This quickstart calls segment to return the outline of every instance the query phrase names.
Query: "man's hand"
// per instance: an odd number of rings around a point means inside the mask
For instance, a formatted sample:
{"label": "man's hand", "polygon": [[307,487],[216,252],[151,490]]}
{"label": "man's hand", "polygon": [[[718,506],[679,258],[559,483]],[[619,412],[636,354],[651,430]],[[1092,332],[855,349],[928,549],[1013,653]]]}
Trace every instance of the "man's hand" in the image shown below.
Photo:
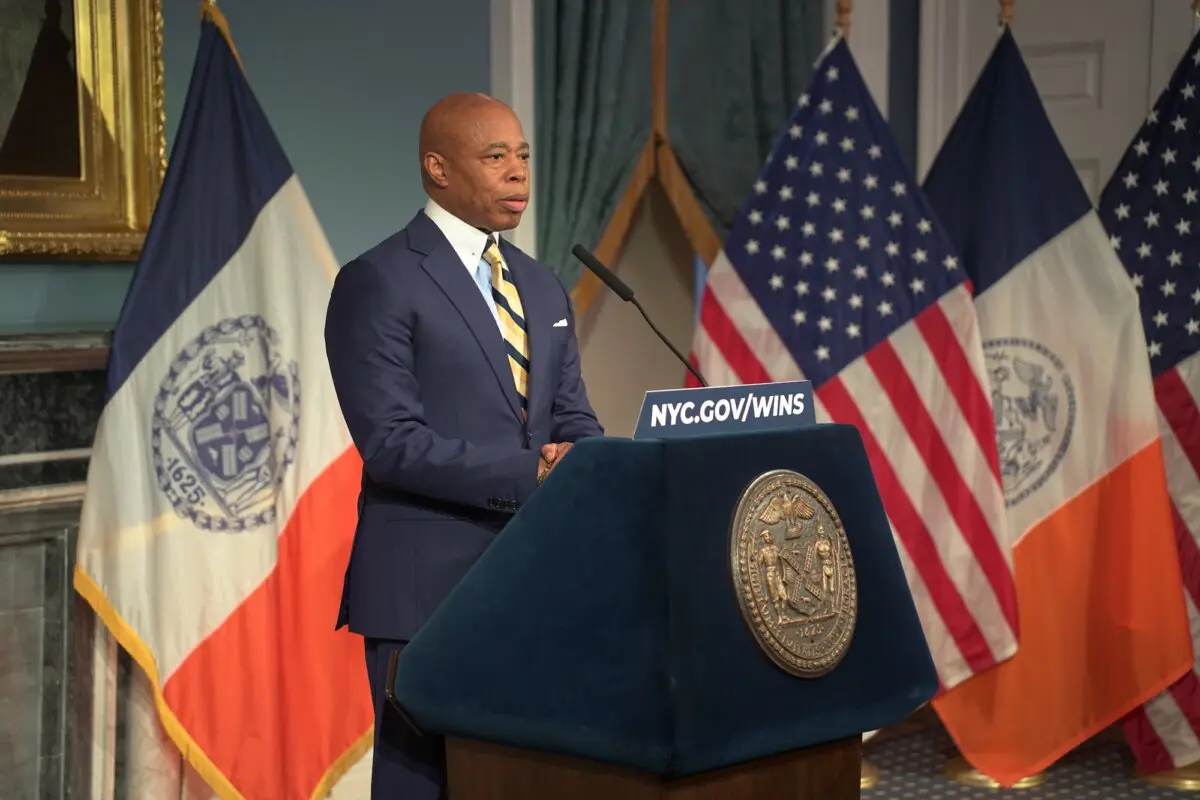
{"label": "man's hand", "polygon": [[539,485],[545,477],[562,458],[572,446],[572,443],[550,443],[543,446],[540,451],[538,481]]}

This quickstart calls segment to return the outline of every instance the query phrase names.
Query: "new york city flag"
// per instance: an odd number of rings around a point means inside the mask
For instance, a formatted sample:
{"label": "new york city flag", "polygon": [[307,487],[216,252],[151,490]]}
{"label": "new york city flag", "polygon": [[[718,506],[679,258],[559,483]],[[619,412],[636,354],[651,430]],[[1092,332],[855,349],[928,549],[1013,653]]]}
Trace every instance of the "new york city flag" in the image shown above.
{"label": "new york city flag", "polygon": [[336,261],[304,191],[246,80],[222,15],[206,4],[199,49],[161,197],[115,331],[108,369],[107,395],[93,450],[79,535],[75,586],[150,679],[163,729],[220,798],[322,798],[338,777],[369,745],[373,718],[360,639],[333,630],[341,582],[352,540],[361,464],[336,403],[321,336]]}

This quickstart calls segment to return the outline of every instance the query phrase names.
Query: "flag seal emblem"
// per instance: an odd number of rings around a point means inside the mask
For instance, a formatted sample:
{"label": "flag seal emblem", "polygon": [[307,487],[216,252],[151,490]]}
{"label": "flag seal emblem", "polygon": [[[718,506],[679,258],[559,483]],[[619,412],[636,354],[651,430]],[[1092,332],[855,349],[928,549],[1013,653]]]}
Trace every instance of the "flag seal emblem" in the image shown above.
{"label": "flag seal emblem", "polygon": [[160,488],[180,515],[204,530],[234,533],[249,531],[275,522],[275,496],[295,457],[300,422],[300,384],[298,364],[278,352],[280,337],[259,315],[227,318],[203,330],[176,356],[158,388],[151,425],[152,457]]}
{"label": "flag seal emblem", "polygon": [[1055,472],[1070,446],[1077,409],[1073,383],[1062,362],[1050,349],[1036,341],[1020,338],[1004,338],[986,341],[983,346],[992,402],[1006,506],[1013,507],[1037,491]]}
{"label": "flag seal emblem", "polygon": [[817,678],[835,669],[848,651],[857,619],[857,578],[847,536],[835,507],[819,487],[803,475],[789,470],[773,470],[756,477],[744,490],[733,516],[730,544],[732,578],[742,615],[763,651],[783,670],[798,677]]}

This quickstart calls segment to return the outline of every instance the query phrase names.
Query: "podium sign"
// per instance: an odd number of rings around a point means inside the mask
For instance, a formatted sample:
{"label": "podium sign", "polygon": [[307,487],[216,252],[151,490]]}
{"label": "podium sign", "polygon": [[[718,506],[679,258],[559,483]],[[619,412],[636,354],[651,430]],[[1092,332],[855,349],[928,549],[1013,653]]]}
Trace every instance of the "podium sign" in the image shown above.
{"label": "podium sign", "polygon": [[645,396],[632,439],[669,439],[725,432],[755,432],[792,429],[816,425],[811,382],[806,380],[774,383],[648,391]]}

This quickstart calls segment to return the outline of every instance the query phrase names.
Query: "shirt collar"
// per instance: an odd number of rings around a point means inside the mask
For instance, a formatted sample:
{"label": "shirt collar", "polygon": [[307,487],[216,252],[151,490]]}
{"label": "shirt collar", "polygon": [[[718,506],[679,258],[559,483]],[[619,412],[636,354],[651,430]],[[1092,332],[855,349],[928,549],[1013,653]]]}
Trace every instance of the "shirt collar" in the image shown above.
{"label": "shirt collar", "polygon": [[[474,273],[488,241],[489,234],[463,221],[446,210],[430,198],[425,204],[425,213],[442,232],[461,261],[470,272]],[[498,241],[499,237],[495,234],[490,234]]]}

